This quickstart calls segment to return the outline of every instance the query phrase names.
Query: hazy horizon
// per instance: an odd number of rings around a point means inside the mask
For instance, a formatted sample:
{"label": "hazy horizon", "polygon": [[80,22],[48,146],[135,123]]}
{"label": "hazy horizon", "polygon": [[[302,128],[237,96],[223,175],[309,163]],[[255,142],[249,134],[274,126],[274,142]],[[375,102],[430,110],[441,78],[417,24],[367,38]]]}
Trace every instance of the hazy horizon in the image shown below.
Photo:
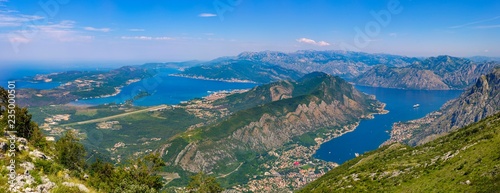
{"label": "hazy horizon", "polygon": [[[227,55],[203,60],[199,59],[179,60],[161,60],[157,61],[153,60],[98,60],[93,61],[83,60],[0,60],[3,64],[8,64],[11,68],[18,67],[40,67],[41,70],[47,67],[59,67],[62,69],[66,68],[70,69],[87,68],[113,68],[125,66],[130,66],[141,65],[149,63],[166,63],[173,62],[171,63],[181,62],[198,61],[202,63],[211,61],[219,58],[228,57],[233,57],[239,55],[238,54],[234,55]],[[421,56],[403,55],[388,53],[377,53],[363,52],[361,53],[374,54],[380,54],[395,55],[409,57],[421,58],[436,57],[446,55],[453,57],[465,58],[480,57],[486,57],[498,60],[500,57],[494,56],[477,55],[469,56],[462,56],[443,54],[439,54],[427,56]],[[282,51],[268,50],[263,50],[254,52],[264,52],[268,51],[275,52],[280,52]],[[310,49],[313,51],[341,51],[339,50],[316,50]],[[292,53],[304,50],[294,50],[296,51],[284,52],[282,53]],[[65,64],[71,64],[71,66],[60,66]],[[240,53],[248,52],[249,51],[244,51]]]}

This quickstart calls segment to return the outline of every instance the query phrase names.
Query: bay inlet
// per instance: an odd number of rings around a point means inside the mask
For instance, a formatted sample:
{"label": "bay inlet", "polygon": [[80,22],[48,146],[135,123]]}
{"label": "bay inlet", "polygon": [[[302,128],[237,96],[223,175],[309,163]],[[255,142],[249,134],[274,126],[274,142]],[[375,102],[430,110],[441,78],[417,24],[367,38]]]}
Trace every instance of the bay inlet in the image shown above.
{"label": "bay inlet", "polygon": [[[333,162],[340,164],[353,158],[358,154],[377,149],[380,145],[389,138],[390,131],[393,123],[400,121],[406,121],[420,118],[433,111],[437,110],[447,101],[457,97],[463,92],[460,90],[440,90],[436,91],[420,90],[409,90],[356,86],[356,88],[362,92],[376,96],[377,100],[387,104],[385,108],[389,113],[385,114],[375,114],[374,119],[362,120],[359,125],[354,131],[346,133],[339,137],[333,139],[321,145],[314,155],[315,158]],[[419,107],[414,108],[414,104],[419,104]]]}

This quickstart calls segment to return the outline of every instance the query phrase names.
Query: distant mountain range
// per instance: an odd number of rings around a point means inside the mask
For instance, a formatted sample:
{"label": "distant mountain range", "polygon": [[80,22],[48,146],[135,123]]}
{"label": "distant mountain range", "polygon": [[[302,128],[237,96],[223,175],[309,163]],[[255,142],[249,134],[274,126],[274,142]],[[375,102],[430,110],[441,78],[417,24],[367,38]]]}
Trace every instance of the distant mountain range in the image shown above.
{"label": "distant mountain range", "polygon": [[472,59],[444,56],[420,58],[383,54],[371,54],[359,52],[333,51],[315,51],[305,50],[289,53],[271,51],[257,52],[245,52],[233,57],[225,57],[216,59],[191,68],[186,68],[184,72],[179,73],[180,76],[233,81],[242,81],[262,83],[267,83],[279,80],[293,80],[306,73],[317,71],[339,76],[360,85],[390,88],[432,90],[464,89],[472,85],[477,77],[488,72],[495,66],[499,65],[500,61],[495,61],[495,58],[481,57],[472,57]]}
{"label": "distant mountain range", "polygon": [[472,57],[468,57],[468,59],[469,59],[476,62],[494,61],[499,61],[500,63],[500,57],[495,57],[479,56],[474,56]]}
{"label": "distant mountain range", "polygon": [[241,59],[274,64],[290,69],[305,73],[319,71],[349,79],[357,76],[376,65],[383,64],[393,67],[400,67],[407,66],[419,60],[416,58],[385,54],[371,54],[359,52],[341,51],[324,51],[303,50],[295,52],[288,53],[268,51],[260,52],[245,52],[240,54],[235,58]]}
{"label": "distant mountain range", "polygon": [[[393,67],[401,67],[410,65],[420,60],[419,59],[402,56],[383,54],[371,54],[359,52],[335,51],[315,51],[306,50],[290,53],[278,52],[274,51],[252,52],[245,52],[233,57],[222,57],[193,68],[187,68],[185,72],[180,73],[181,75],[219,79],[239,79],[244,78],[256,82],[263,82],[262,76],[271,75],[273,81],[277,80],[279,74],[271,73],[267,73],[274,70],[285,71],[284,69],[296,71],[295,72],[287,71],[285,77],[288,73],[303,74],[319,71],[349,79],[353,78],[368,70],[372,67],[377,65],[384,64]],[[233,64],[245,64],[251,66],[253,70],[257,65],[261,69],[248,73],[247,69],[240,73],[234,73]],[[215,71],[228,72],[218,74]],[[262,74],[261,71],[269,71]]]}
{"label": "distant mountain range", "polygon": [[474,62],[468,59],[446,56],[439,56],[437,57],[431,57],[424,60],[416,62],[410,66],[402,67],[390,67],[386,65],[377,66],[371,69],[354,79],[355,84],[379,87],[411,89],[436,90],[464,89],[472,85],[480,75],[488,73],[491,69],[500,64],[499,62]]}
{"label": "distant mountain range", "polygon": [[407,122],[395,124],[391,133],[391,139],[386,144],[394,142],[401,142],[413,145],[422,144],[445,134],[456,129],[478,121],[486,117],[494,114],[500,111],[500,68],[496,68],[490,73],[479,77],[474,85],[468,89],[458,98],[448,102],[436,112],[431,113],[423,118]]}
{"label": "distant mountain range", "polygon": [[344,132],[345,126],[359,122],[361,118],[370,117],[371,113],[379,113],[384,106],[373,98],[358,91],[351,85],[342,79],[323,73],[317,72],[308,74],[296,81],[281,81],[259,86],[247,92],[229,96],[214,103],[231,110],[232,114],[217,123],[188,131],[168,141],[163,151],[168,152],[162,156],[169,166],[189,172],[197,172],[202,171],[210,173],[220,174],[227,170],[228,166],[235,167],[241,164],[227,180],[229,184],[239,181],[247,181],[249,176],[261,173],[262,167],[272,156],[267,155],[267,152],[283,148],[285,144],[309,132],[314,133],[321,129]]}

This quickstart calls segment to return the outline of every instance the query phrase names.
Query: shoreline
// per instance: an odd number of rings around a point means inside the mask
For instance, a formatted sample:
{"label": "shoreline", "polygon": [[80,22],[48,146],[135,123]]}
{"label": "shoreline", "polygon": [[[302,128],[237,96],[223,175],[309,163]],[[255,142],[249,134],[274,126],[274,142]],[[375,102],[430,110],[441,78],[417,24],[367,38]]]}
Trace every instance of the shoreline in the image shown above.
{"label": "shoreline", "polygon": [[178,74],[169,74],[168,76],[178,77],[194,79],[202,80],[217,81],[223,82],[236,83],[246,83],[259,84],[256,82],[248,80],[233,79],[227,80],[229,79],[225,79],[217,78],[219,79],[212,78],[208,78],[200,76],[193,76]]}
{"label": "shoreline", "polygon": [[[114,93],[106,95],[102,95],[94,97],[86,98],[76,99],[78,100],[72,101],[74,102],[78,102],[79,100],[96,99],[103,98],[107,98],[111,97],[116,96],[122,92],[122,88],[129,85],[133,83],[139,82],[145,79],[131,79],[124,83],[126,84],[121,86],[115,87],[114,86],[115,91]],[[98,105],[94,105],[92,106],[96,106]],[[69,102],[68,104],[70,104]]]}
{"label": "shoreline", "polygon": [[368,87],[377,88],[391,89],[400,90],[417,91],[458,91],[456,90],[463,91],[467,89],[465,88],[458,88],[440,89],[422,89],[410,88],[392,87],[387,87],[377,86],[361,84],[357,84],[353,82],[349,82],[351,85],[356,86]]}
{"label": "shoreline", "polygon": [[[317,179],[319,178],[328,172],[341,165],[333,161],[328,161],[320,158],[316,158],[315,155],[320,148],[323,144],[342,136],[345,134],[355,131],[363,120],[364,118],[360,118],[360,120],[356,122],[342,126],[340,129],[331,130],[324,133],[319,133],[325,136],[315,138],[314,141],[317,143],[314,145],[309,147],[309,152],[304,152],[307,154],[301,158],[307,162],[306,165],[311,163],[316,166],[326,167],[326,171],[322,170],[318,171],[319,173],[312,174],[312,179]],[[253,190],[247,186],[251,186],[253,188],[257,188],[265,184],[274,183],[277,179],[281,182],[288,183],[292,186],[285,189],[292,190],[296,190],[302,188],[306,184],[293,184],[301,177],[293,176],[286,176],[282,177],[270,176],[266,176],[260,179],[251,180],[245,184],[246,189],[244,188],[243,190]],[[378,112],[365,115],[362,117],[367,117],[370,115],[388,113],[388,110],[382,109],[385,108],[385,102],[384,105],[380,108]],[[299,151],[305,147],[301,145],[297,145],[291,149],[286,151]],[[279,161],[284,154],[277,154],[277,160]],[[234,186],[230,189],[239,190],[242,187]],[[292,168],[297,166],[289,166],[285,168]],[[358,157],[363,155],[361,153],[355,156]],[[266,172],[270,172],[274,170],[273,169]]]}
{"label": "shoreline", "polygon": [[316,159],[318,159],[322,161],[334,163],[336,165],[335,167],[341,166],[338,163],[321,159],[317,158],[314,158],[314,156],[320,148],[322,144],[326,143],[336,138],[343,136],[343,135],[354,131],[359,125],[361,121],[361,120],[351,125],[346,125],[347,129],[338,134],[334,134],[330,136],[328,137],[330,138],[326,138],[321,142],[317,144],[318,148],[315,148],[311,157],[311,158]]}
{"label": "shoreline", "polygon": [[[317,158],[314,158],[314,156],[317,152],[321,146],[321,145],[330,141],[336,138],[340,137],[345,134],[355,131],[360,124],[363,119],[360,119],[360,120],[353,124],[349,125],[345,125],[344,127],[349,127],[337,134],[329,135],[328,137],[324,139],[316,145],[314,149],[311,158],[316,159],[318,159],[322,161],[329,162],[336,164],[336,167],[341,165],[338,163],[321,159]],[[381,108],[379,109],[380,111],[381,112],[371,113],[367,116],[365,116],[369,118],[367,119],[373,119],[376,117],[373,115],[380,115],[389,113],[389,111],[385,109],[386,104],[385,103],[381,103],[383,104]],[[317,149],[316,147],[317,145],[318,147]],[[362,155],[361,153],[360,156]]]}

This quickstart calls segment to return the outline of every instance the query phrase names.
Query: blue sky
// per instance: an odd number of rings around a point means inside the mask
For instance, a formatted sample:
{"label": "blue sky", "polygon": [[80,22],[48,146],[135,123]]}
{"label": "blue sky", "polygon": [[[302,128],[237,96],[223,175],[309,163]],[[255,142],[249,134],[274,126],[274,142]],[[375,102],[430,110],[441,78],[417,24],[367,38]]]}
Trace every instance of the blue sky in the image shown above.
{"label": "blue sky", "polygon": [[191,60],[208,60],[223,56],[232,56],[244,51],[262,51],[267,50],[291,52],[304,49],[327,50],[339,50],[344,49],[374,53],[386,53],[413,56],[431,56],[447,54],[457,56],[500,56],[500,0],[443,0],[437,1],[421,0],[318,0],[313,2],[285,0],[144,0],[140,1],[120,0],[0,0],[0,61],[100,61],[157,62]]}

